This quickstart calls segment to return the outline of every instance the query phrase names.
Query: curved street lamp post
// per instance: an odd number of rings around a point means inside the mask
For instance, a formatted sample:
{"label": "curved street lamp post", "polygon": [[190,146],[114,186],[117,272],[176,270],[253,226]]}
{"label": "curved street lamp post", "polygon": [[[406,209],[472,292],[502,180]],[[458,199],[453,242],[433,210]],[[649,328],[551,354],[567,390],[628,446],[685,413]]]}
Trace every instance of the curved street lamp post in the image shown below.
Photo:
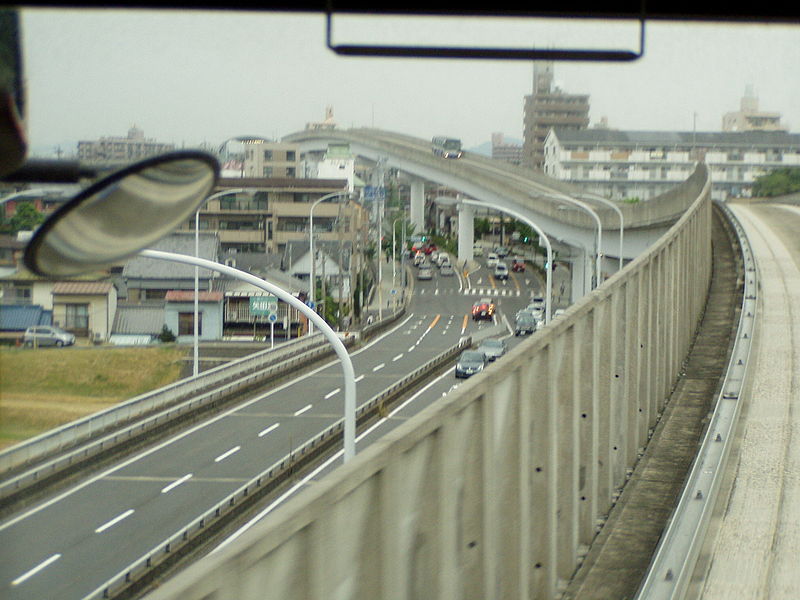
{"label": "curved street lamp post", "polygon": [[355,455],[355,426],[356,384],[352,362],[342,341],[329,325],[304,303],[279,287],[244,271],[197,257],[147,249],[152,244],[174,230],[196,213],[216,183],[219,175],[219,163],[213,156],[201,151],[179,151],[140,161],[90,185],[53,213],[36,231],[25,249],[24,263],[34,274],[50,277],[68,277],[111,267],[135,255],[187,264],[204,268],[242,280],[277,297],[304,314],[316,325],[331,344],[341,362],[345,380],[344,461],[348,461]]}
{"label": "curved street lamp post", "polygon": [[[199,302],[198,298],[199,294],[199,267],[195,265],[194,272],[194,321],[193,344],[193,376],[197,377],[199,373]],[[195,257],[199,258],[199,216],[201,207],[210,201],[217,198],[228,194],[244,192],[244,188],[236,188],[221,191],[205,198],[195,212]]]}
{"label": "curved street lamp post", "polygon": [[[316,311],[315,293],[316,291],[316,279],[315,266],[316,260],[314,246],[313,217],[313,211],[316,206],[324,201],[334,198],[344,196],[352,196],[355,192],[348,191],[346,192],[337,192],[325,195],[319,198],[312,203],[309,213],[309,237],[310,271],[309,300],[312,308]],[[313,332],[313,326],[310,321],[309,333]]]}
{"label": "curved street lamp post", "polygon": [[205,259],[157,250],[145,249],[138,254],[143,257],[176,262],[202,267],[240,280],[255,286],[277,297],[304,314],[317,325],[320,331],[332,345],[342,365],[345,382],[344,439],[344,461],[349,461],[355,454],[355,428],[356,384],[353,364],[345,346],[338,336],[322,317],[300,300],[281,288],[249,273]]}

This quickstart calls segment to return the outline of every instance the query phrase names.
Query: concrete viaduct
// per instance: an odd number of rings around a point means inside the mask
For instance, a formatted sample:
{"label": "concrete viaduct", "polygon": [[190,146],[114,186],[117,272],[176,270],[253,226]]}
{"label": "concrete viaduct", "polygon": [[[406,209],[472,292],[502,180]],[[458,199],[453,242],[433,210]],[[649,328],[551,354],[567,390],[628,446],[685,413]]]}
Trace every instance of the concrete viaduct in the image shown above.
{"label": "concrete viaduct", "polygon": [[[712,205],[707,169],[700,163],[692,177],[668,195],[624,210],[631,230],[628,263],[486,373],[474,377],[270,515],[222,551],[201,560],[148,596],[153,600],[248,599],[414,598],[491,599],[614,598],[633,597],[617,587],[637,568],[640,579],[669,518],[697,448],[720,375],[699,367],[697,389],[684,382],[695,381],[692,359],[698,347],[709,348],[726,362],[732,334],[699,342],[711,307],[716,305],[718,247],[728,246],[730,287],[739,290],[745,270],[738,258],[742,253],[719,208]],[[361,132],[324,132],[330,138],[349,142],[354,152],[375,158],[392,154],[399,168],[455,186],[473,198],[508,203],[533,214],[552,231],[578,238],[594,227],[588,217],[557,209],[558,200],[545,199],[552,189],[565,194],[575,191],[504,165],[480,170],[481,158],[443,162],[391,136]],[[638,504],[618,551],[623,559],[608,559],[605,579],[582,575],[581,564],[604,564],[601,542],[620,527],[614,508],[638,490],[658,505]],[[692,415],[667,418],[682,403],[674,398],[679,390],[700,401]],[[693,490],[693,507],[712,502],[712,495]],[[603,224],[614,230],[614,213],[599,209]],[[668,584],[679,577],[678,568],[659,573]],[[736,294],[728,289],[728,313],[736,313]],[[291,138],[304,144],[320,134],[300,133]],[[658,447],[665,448],[662,463],[649,456]],[[639,482],[636,475],[644,466],[654,469]],[[726,387],[727,398],[738,398],[732,387]],[[672,437],[692,430],[688,438]]]}

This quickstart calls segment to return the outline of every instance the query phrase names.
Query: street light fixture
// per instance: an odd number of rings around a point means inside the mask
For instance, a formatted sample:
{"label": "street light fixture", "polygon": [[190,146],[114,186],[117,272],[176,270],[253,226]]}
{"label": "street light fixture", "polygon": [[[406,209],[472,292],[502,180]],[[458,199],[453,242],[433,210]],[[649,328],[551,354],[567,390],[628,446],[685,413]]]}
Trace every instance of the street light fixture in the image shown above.
{"label": "street light fixture", "polygon": [[297,309],[318,325],[340,358],[345,378],[344,457],[345,463],[355,455],[355,422],[356,386],[352,362],[341,340],[325,321],[302,302],[276,286],[245,272],[204,259],[146,249],[150,245],[176,228],[194,213],[216,183],[220,167],[215,158],[203,152],[188,151],[168,154],[138,163],[92,185],[56,211],[35,233],[25,250],[24,263],[35,274],[54,277],[75,275],[110,267],[137,254],[152,258],[182,262],[236,277],[271,293]]}

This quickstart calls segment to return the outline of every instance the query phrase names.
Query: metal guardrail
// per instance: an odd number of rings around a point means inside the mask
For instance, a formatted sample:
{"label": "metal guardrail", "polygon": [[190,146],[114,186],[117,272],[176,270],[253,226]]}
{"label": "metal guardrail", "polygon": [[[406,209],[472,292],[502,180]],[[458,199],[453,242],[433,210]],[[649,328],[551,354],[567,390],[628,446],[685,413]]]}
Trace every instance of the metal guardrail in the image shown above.
{"label": "metal guardrail", "polygon": [[[336,444],[342,445],[344,422],[342,418],[305,443],[276,462],[223,499],[214,506],[171,535],[136,561],[127,566],[82,599],[91,600],[114,597],[180,551],[188,544],[219,527],[225,518],[252,504],[272,490],[291,474],[304,467],[327,452]],[[461,339],[458,343],[370,399],[356,409],[356,419],[360,427],[372,418],[379,415],[386,403],[393,399],[427,375],[454,359],[463,349],[472,345],[472,339],[468,337]]]}
{"label": "metal guardrail", "polygon": [[726,206],[719,204],[736,234],[741,248],[745,274],[743,299],[737,333],[732,355],[716,405],[704,439],[670,523],[661,539],[648,572],[636,596],[640,600],[680,600],[685,596],[712,517],[729,456],[741,408],[740,397],[746,383],[748,365],[755,325],[755,318],[758,302],[758,280],[757,267],[746,233],[734,215]]}
{"label": "metal guardrail", "polygon": [[330,352],[330,347],[321,335],[315,335],[277,348],[263,351],[211,369],[193,378],[184,379],[149,393],[141,395],[114,407],[60,427],[0,453],[0,472],[5,474],[0,485],[0,500],[4,500],[65,470],[70,469],[117,445],[130,442],[141,435],[202,409],[237,391],[256,384]]}

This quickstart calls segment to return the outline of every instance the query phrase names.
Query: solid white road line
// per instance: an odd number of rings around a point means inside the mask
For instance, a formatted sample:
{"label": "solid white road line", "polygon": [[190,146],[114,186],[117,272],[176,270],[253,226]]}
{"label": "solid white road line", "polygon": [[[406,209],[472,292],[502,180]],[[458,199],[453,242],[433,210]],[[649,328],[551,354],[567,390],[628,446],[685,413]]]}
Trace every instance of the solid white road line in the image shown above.
{"label": "solid white road line", "polygon": [[117,524],[131,515],[135,512],[133,508],[128,510],[95,529],[95,533],[101,533],[107,530]]}
{"label": "solid white road line", "polygon": [[39,564],[11,582],[11,586],[16,586],[22,583],[42,570],[57,560],[62,556],[59,552],[51,556]]}
{"label": "solid white road line", "polygon": [[189,473],[180,478],[161,489],[161,494],[167,493],[190,479],[193,475]]}
{"label": "solid white road line", "polygon": [[224,460],[237,452],[241,449],[241,446],[237,446],[233,448],[232,448],[224,453],[215,458],[214,461],[218,463]]}

